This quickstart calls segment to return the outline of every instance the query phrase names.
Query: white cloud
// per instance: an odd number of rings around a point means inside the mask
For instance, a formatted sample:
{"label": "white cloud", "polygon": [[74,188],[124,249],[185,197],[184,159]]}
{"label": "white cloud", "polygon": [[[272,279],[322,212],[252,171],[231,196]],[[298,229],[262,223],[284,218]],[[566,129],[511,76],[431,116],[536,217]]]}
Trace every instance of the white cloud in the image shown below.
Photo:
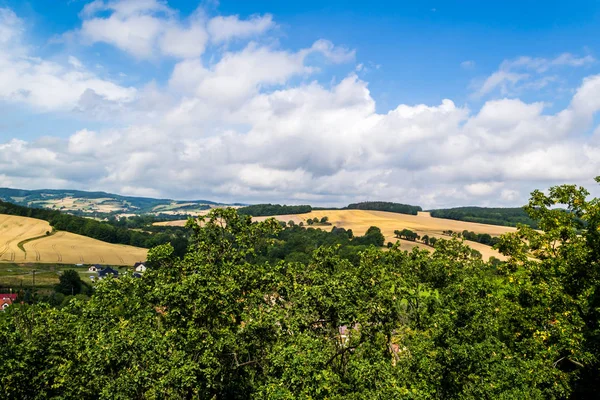
{"label": "white cloud", "polygon": [[[524,90],[538,90],[544,88],[550,83],[556,81],[556,77],[552,76],[544,75],[552,69],[565,66],[570,67],[582,67],[594,63],[595,59],[589,55],[578,57],[568,53],[563,53],[553,59],[541,58],[535,58],[526,56],[522,56],[515,59],[503,61],[498,70],[494,72],[482,82],[475,85],[475,96],[481,97],[498,90],[502,96],[511,95],[517,95]],[[461,66],[465,67],[463,62]]]}
{"label": "white cloud", "polygon": [[237,16],[218,16],[211,19],[208,23],[207,28],[213,42],[220,43],[228,41],[232,39],[247,39],[264,33],[275,26],[272,15],[267,14],[263,16],[254,16],[247,20],[242,20]]}
{"label": "white cloud", "polygon": [[25,103],[34,107],[46,110],[68,110],[77,107],[79,101],[86,91],[91,91],[103,101],[117,103],[131,102],[136,97],[136,89],[123,87],[111,81],[104,79],[85,69],[82,63],[73,56],[69,56],[62,64],[56,61],[50,61],[31,56],[29,47],[22,44],[22,24],[16,15],[10,10],[0,9],[0,33],[2,38],[0,42],[0,100]]}
{"label": "white cloud", "polygon": [[[203,54],[208,38],[201,13],[194,13],[187,21],[182,21],[176,18],[176,12],[168,7],[165,3],[155,0],[123,0],[106,2],[97,0],[86,5],[80,15],[83,19],[81,28],[77,33],[84,42],[91,43],[104,42],[115,46],[141,59],[155,58],[160,54],[181,58],[197,57]],[[99,15],[101,11],[109,12],[109,16]]]}
{"label": "white cloud", "polygon": [[21,20],[11,9],[5,8],[0,8],[0,46],[5,45],[13,41],[19,37],[23,31],[23,25]]}

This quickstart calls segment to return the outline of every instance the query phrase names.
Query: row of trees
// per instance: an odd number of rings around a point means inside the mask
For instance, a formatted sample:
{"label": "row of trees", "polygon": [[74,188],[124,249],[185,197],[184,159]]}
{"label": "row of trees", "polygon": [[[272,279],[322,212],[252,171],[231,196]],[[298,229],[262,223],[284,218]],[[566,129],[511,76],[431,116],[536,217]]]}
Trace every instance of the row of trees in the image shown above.
{"label": "row of trees", "polygon": [[431,237],[428,235],[423,235],[422,237],[415,232],[411,230],[407,229],[401,230],[394,230],[394,234],[396,238],[408,240],[413,241],[417,241],[419,240],[426,245],[434,247],[437,240],[437,237]]}
{"label": "row of trees", "polygon": [[321,218],[320,219],[316,217],[307,219],[307,224],[310,225],[320,224],[321,225],[331,225],[327,216],[325,216]]}
{"label": "row of trees", "polygon": [[[258,224],[232,210],[215,210],[199,224],[190,222],[191,244],[185,257],[174,257],[171,245],[160,245],[148,253],[153,266],[141,279],[123,278],[102,280],[89,301],[76,298],[59,310],[46,305],[12,306],[0,316],[0,387],[5,398],[105,398],[292,399],[296,398],[331,399],[400,398],[539,399],[596,398],[600,375],[600,200],[588,200],[586,190],[571,185],[552,188],[548,193],[534,192],[527,210],[539,223],[540,232],[527,227],[502,236],[496,248],[509,259],[494,266],[476,257],[456,236],[436,241],[436,251],[402,251],[396,246],[385,252],[374,246],[363,249],[355,262],[343,257],[336,241],[356,241],[338,228],[335,234],[316,229],[282,228],[273,218]],[[273,247],[304,240],[304,234],[326,237],[334,243],[312,249],[307,262],[264,259]],[[366,235],[375,238],[382,233],[373,226]],[[565,203],[568,212],[555,208]]]}

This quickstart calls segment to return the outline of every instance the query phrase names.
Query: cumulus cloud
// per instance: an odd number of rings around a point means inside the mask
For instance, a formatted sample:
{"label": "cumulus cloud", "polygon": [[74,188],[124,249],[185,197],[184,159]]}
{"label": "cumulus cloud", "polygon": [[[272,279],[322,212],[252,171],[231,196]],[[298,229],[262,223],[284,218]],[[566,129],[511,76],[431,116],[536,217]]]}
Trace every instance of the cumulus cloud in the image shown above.
{"label": "cumulus cloud", "polygon": [[271,15],[256,15],[245,20],[237,16],[216,16],[209,19],[201,7],[186,19],[179,18],[177,11],[169,8],[166,2],[155,0],[133,0],[107,1],[97,0],[86,5],[79,16],[83,19],[81,27],[75,34],[85,43],[96,43],[100,42],[110,44],[140,59],[151,59],[163,55],[184,59],[199,57],[204,53],[208,42],[219,44],[235,39],[249,39],[260,35],[276,26]]}
{"label": "cumulus cloud", "polygon": [[245,39],[262,34],[275,26],[272,15],[268,14],[262,16],[254,16],[247,20],[242,20],[237,16],[218,16],[211,19],[208,23],[207,28],[213,42],[220,43],[233,39]]}
{"label": "cumulus cloud", "polygon": [[[385,200],[419,204],[427,208],[470,204],[487,205],[522,205],[531,190],[562,182],[591,183],[600,168],[600,127],[594,126],[599,109],[600,75],[591,75],[581,81],[564,108],[550,111],[544,102],[527,102],[517,98],[494,98],[474,110],[446,98],[438,104],[401,104],[387,112],[379,112],[367,82],[350,69],[342,78],[324,83],[315,79],[315,71],[326,71],[329,64],[354,61],[354,52],[322,39],[303,49],[285,49],[253,39],[272,28],[252,31],[244,25],[220,43],[238,37],[240,47],[221,46],[208,61],[196,56],[201,51],[173,50],[178,54],[167,82],[144,83],[135,88],[125,88],[87,72],[85,59],[67,58],[64,63],[0,53],[0,95],[6,102],[26,101],[45,110],[75,110],[79,113],[101,115],[106,123],[103,127],[79,128],[66,138],[49,137],[26,140],[11,138],[0,141],[0,182],[23,187],[71,187],[177,198],[205,198],[226,201],[307,203],[338,205],[361,200]],[[185,29],[163,2],[149,1],[93,2],[82,11],[83,19],[145,17],[159,19],[160,31],[149,43],[151,49],[160,48],[167,26]],[[531,75],[563,65],[576,66],[589,64],[585,57],[561,56],[554,59],[518,59],[504,72]],[[489,94],[508,81],[500,78]],[[206,30],[205,46],[214,34]],[[112,45],[124,49],[128,46],[115,41]],[[197,16],[195,21],[211,21]],[[9,41],[16,43],[19,33]]]}

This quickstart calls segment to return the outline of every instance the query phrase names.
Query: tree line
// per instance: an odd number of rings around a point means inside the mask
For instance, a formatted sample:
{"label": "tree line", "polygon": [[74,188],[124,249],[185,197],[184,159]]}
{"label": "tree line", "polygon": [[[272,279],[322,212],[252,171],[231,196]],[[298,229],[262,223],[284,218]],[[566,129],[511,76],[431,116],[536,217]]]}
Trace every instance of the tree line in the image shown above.
{"label": "tree line", "polygon": [[430,213],[432,217],[449,219],[494,225],[507,226],[515,227],[519,224],[523,224],[537,229],[537,224],[535,220],[531,218],[523,208],[497,208],[475,207],[459,207],[457,208],[432,210]]}
{"label": "tree line", "polygon": [[243,215],[258,216],[269,216],[291,214],[301,214],[308,213],[312,211],[312,207],[309,205],[290,205],[268,204],[257,204],[238,208],[238,213]]}
{"label": "tree line", "polygon": [[353,203],[348,205],[345,209],[369,210],[378,211],[384,211],[404,214],[415,215],[423,209],[419,206],[408,205],[399,203],[378,201],[366,201],[368,202]]}

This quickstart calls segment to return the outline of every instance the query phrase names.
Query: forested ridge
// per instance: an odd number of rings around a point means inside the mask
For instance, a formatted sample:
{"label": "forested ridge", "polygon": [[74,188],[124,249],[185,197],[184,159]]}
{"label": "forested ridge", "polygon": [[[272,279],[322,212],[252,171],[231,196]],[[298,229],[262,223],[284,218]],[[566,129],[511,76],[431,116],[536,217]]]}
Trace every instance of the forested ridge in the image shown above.
{"label": "forested ridge", "polygon": [[382,252],[376,226],[361,241],[349,232],[335,228],[332,233],[280,224],[272,218],[258,223],[232,209],[218,209],[188,224],[191,243],[184,257],[176,257],[169,243],[149,250],[149,270],[139,280],[127,276],[98,282],[90,299],[74,298],[61,308],[42,303],[13,305],[0,315],[0,388],[6,399],[45,398],[111,399],[152,398],[245,399],[455,399],[534,399],[595,398],[600,381],[600,200],[590,199],[584,188],[566,185],[534,192],[525,211],[538,223],[539,231],[526,226],[502,236],[496,246],[508,258],[506,262],[490,264],[478,257],[457,237],[435,241],[435,252],[415,249],[406,251],[396,245]]}
{"label": "forested ridge", "polygon": [[519,224],[524,224],[536,228],[538,224],[527,213],[523,208],[497,208],[475,207],[460,207],[456,208],[431,210],[431,217],[443,218],[477,223],[515,227]]}

